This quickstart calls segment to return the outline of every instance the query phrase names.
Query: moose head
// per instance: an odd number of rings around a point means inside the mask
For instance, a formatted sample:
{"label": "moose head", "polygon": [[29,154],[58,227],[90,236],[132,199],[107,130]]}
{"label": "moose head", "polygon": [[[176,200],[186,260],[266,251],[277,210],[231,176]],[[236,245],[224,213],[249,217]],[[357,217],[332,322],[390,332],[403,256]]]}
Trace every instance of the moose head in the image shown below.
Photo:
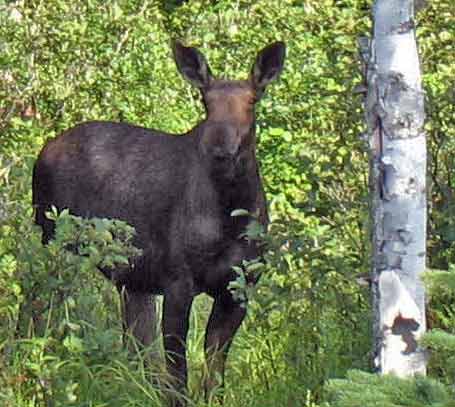
{"label": "moose head", "polygon": [[206,113],[206,119],[200,128],[200,151],[206,160],[208,166],[213,175],[226,181],[231,181],[247,173],[247,165],[253,161],[249,158],[255,151],[255,104],[262,96],[268,84],[278,78],[283,68],[285,53],[285,46],[283,42],[275,42],[260,51],[252,68],[249,78],[245,80],[226,80],[214,78],[205,57],[195,48],[182,46],[179,42],[175,42],[173,48],[174,58],[178,68],[183,77],[200,90]]}

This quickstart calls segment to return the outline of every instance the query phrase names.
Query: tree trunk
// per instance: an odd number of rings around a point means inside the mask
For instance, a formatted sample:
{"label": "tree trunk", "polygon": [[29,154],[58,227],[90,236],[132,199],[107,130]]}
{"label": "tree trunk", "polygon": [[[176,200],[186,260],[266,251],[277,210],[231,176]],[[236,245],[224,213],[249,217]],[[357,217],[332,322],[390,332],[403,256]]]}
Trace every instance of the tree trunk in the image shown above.
{"label": "tree trunk", "polygon": [[423,128],[424,116],[424,99],[422,91],[418,56],[414,31],[413,0],[376,0],[374,8],[374,35],[372,41],[362,40],[367,90],[366,109],[370,154],[370,178],[373,256],[372,265],[372,289],[374,320],[374,363],[380,374],[391,373],[404,377],[426,372],[425,354],[416,342],[426,329],[424,288],[420,277],[425,268],[426,250],[426,141]]}

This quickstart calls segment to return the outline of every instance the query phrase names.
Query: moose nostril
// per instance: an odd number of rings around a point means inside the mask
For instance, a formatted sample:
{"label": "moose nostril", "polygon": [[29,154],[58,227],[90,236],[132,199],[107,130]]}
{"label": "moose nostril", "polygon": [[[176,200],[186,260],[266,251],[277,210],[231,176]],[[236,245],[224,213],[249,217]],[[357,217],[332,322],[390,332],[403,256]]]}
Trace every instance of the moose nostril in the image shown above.
{"label": "moose nostril", "polygon": [[212,154],[215,160],[222,162],[227,161],[229,161],[235,159],[235,154],[230,154],[232,153],[228,151],[227,152],[225,148],[221,148],[217,147],[212,150]]}
{"label": "moose nostril", "polygon": [[214,156],[215,160],[219,162],[223,162],[232,161],[235,157],[229,154],[218,154]]}

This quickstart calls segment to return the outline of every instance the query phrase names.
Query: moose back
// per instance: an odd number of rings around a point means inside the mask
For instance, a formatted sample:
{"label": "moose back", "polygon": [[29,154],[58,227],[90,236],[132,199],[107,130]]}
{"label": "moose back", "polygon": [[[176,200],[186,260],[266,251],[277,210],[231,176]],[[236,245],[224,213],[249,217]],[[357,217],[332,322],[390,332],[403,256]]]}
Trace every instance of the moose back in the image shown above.
{"label": "moose back", "polygon": [[184,389],[187,379],[185,348],[189,315],[193,298],[202,291],[213,297],[214,301],[205,336],[205,349],[209,372],[206,384],[207,391],[216,384],[215,377],[223,377],[225,359],[234,335],[245,316],[245,309],[233,299],[227,286],[236,276],[231,267],[261,255],[260,248],[255,243],[240,237],[248,222],[248,217],[231,217],[231,211],[240,208],[258,214],[260,223],[267,225],[266,203],[256,157],[255,106],[269,83],[278,77],[283,67],[286,46],[281,42],[273,43],[258,53],[248,80],[222,80],[214,78],[204,57],[198,50],[176,42],[173,46],[174,59],[181,74],[201,91],[207,117],[186,134],[178,136],[123,123],[91,122],[80,124],[48,142],[39,155],[33,174],[33,203],[36,209],[36,223],[42,227],[44,244],[53,237],[54,225],[44,214],[52,205],[60,209],[68,208],[73,214],[85,217],[119,218],[136,228],[135,245],[143,250],[143,256],[132,261],[131,271],[103,270],[123,294],[124,326],[146,347],[153,338],[154,313],[151,294],[162,294],[164,298],[162,325],[168,370],[177,388]]}

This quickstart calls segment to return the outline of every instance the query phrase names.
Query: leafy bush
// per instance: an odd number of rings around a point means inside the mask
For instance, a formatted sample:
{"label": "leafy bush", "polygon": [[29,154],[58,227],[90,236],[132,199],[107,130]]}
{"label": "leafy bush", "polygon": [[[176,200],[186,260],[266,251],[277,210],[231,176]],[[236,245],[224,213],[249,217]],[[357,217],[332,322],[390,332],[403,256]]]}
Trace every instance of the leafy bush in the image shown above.
{"label": "leafy bush", "polygon": [[[3,290],[1,311],[8,311],[7,315],[1,314],[3,326],[9,325],[10,329],[1,333],[3,368],[0,377],[0,399],[3,405],[15,406],[32,401],[37,404],[78,405],[85,402],[94,403],[98,400],[111,405],[125,405],[134,394],[136,404],[154,401],[159,406],[160,395],[149,382],[150,374],[145,374],[141,357],[129,361],[121,345],[121,330],[117,298],[112,286],[96,270],[100,267],[119,267],[128,264],[128,257],[138,255],[139,251],[130,244],[134,230],[123,222],[104,219],[85,220],[71,215],[65,210],[58,215],[55,211],[47,215],[56,221],[56,237],[46,247],[42,246],[37,232],[29,226],[27,239],[18,246],[17,258],[3,257],[14,264],[2,264],[1,285]],[[15,274],[5,275],[5,271],[15,267]],[[125,387],[132,392],[128,395],[124,395]],[[15,300],[19,302],[20,307],[13,307]],[[109,393],[104,391],[109,385]],[[13,282],[6,280],[12,277]]]}
{"label": "leafy bush", "polygon": [[447,384],[453,386],[455,383],[455,310],[453,306],[453,297],[455,294],[455,266],[451,265],[448,271],[436,270],[427,271],[424,276],[425,282],[432,302],[430,303],[440,305],[431,309],[431,317],[430,321],[432,325],[421,341],[423,346],[427,348],[430,356],[429,367],[431,371],[435,373]]}
{"label": "leafy bush", "polygon": [[381,376],[374,374],[354,370],[349,372],[346,379],[335,379],[330,381],[326,388],[326,399],[332,407],[425,407],[429,406],[446,407],[451,407],[455,406],[454,395],[442,384],[433,379],[421,377],[406,379],[402,379],[389,375],[385,375]]}

